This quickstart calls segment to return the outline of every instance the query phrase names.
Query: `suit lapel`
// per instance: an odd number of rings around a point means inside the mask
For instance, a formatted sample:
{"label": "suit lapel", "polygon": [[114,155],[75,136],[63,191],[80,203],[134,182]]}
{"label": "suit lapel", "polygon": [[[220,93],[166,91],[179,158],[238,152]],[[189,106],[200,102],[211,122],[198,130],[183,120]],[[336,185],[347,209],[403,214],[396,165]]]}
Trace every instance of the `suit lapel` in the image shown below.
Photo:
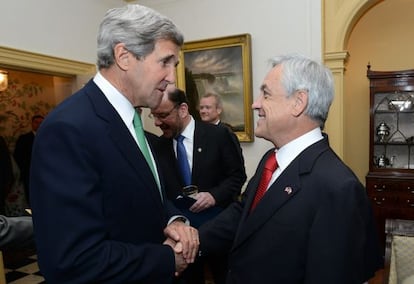
{"label": "suit lapel", "polygon": [[159,193],[157,184],[149,166],[146,162],[144,157],[134,139],[115,109],[109,102],[101,91],[92,80],[87,84],[86,93],[90,98],[94,106],[97,115],[107,124],[108,134],[122,155],[129,163],[132,169],[134,169],[137,175],[141,176],[140,180],[144,183],[143,187],[148,188],[150,193],[159,204],[161,200]]}
{"label": "suit lapel", "polygon": [[249,210],[258,186],[266,158],[272,150],[266,154],[259,165],[259,169],[253,178],[253,182],[249,183],[247,190],[249,191],[243,211],[240,225],[238,229],[233,247],[235,249],[257,231],[284,206],[288,204],[290,200],[294,198],[296,194],[300,192],[301,188],[301,176],[310,172],[318,156],[323,152],[330,149],[326,138],[310,146],[306,149],[295,159],[290,164],[270,187],[255,209],[251,213]]}
{"label": "suit lapel", "polygon": [[153,145],[153,143],[157,143],[157,144],[161,143],[160,140],[154,141],[152,137],[151,136],[157,137],[154,139],[160,139],[159,137],[154,134],[147,132],[145,132],[146,136],[149,146],[154,158],[157,168],[157,170],[160,182],[162,196],[164,201],[167,197],[168,198],[165,191],[166,182],[164,178],[164,175],[161,170],[161,161],[159,157],[159,156],[164,154],[165,156],[165,153],[161,153],[157,150],[160,148],[158,144],[157,146]]}
{"label": "suit lapel", "polygon": [[[255,189],[247,198],[242,218],[243,221],[239,229],[234,245],[235,247],[257,231],[274,215],[278,213],[276,212],[289,201],[296,193],[300,191],[300,181],[298,171],[293,169],[289,165],[290,171],[285,170],[271,186],[253,211],[249,213],[256,191]],[[261,169],[260,175],[256,182],[251,185],[257,188],[259,183],[262,170]],[[295,168],[295,165],[291,166]],[[296,172],[296,174],[292,173]]]}
{"label": "suit lapel", "polygon": [[183,179],[181,174],[179,170],[179,165],[177,160],[176,157],[174,149],[173,139],[161,138],[162,143],[162,149],[160,149],[160,155],[164,155],[162,156],[164,163],[167,163],[168,171],[170,172],[164,174],[169,176],[173,175],[175,177],[179,177],[180,185],[181,186],[183,186]]}
{"label": "suit lapel", "polygon": [[208,140],[207,138],[206,140],[206,133],[205,129],[202,124],[197,121],[195,121],[194,139],[193,148],[193,154],[192,177],[192,183],[193,183],[197,184],[198,178],[202,173],[202,169],[201,169],[203,158],[205,155],[206,144]]}

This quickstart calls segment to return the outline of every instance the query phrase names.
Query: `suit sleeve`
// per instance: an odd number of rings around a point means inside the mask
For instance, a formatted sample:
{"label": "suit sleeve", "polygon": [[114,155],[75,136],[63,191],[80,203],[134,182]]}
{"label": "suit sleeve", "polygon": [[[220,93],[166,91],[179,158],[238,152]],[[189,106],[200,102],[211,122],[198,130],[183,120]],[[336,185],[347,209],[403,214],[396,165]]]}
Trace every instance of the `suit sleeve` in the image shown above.
{"label": "suit sleeve", "polygon": [[241,202],[234,202],[229,206],[222,212],[216,217],[204,224],[199,228],[200,250],[202,255],[215,254],[222,254],[223,252],[227,252],[231,249],[237,229],[239,225],[240,217],[242,213],[242,208],[243,206]]}
{"label": "suit sleeve", "polygon": [[209,189],[209,191],[213,196],[219,206],[226,207],[240,194],[242,186],[246,180],[246,176],[243,156],[241,151],[241,147],[232,135],[235,133],[231,133],[226,127],[220,127],[221,132],[219,136],[221,138],[219,143],[220,151],[222,156],[221,165],[224,171],[222,174],[224,178],[220,182],[217,186]]}
{"label": "suit sleeve", "polygon": [[33,225],[31,216],[13,217],[7,217],[0,214],[0,249],[19,247],[22,248],[30,245],[34,245],[33,232]]}

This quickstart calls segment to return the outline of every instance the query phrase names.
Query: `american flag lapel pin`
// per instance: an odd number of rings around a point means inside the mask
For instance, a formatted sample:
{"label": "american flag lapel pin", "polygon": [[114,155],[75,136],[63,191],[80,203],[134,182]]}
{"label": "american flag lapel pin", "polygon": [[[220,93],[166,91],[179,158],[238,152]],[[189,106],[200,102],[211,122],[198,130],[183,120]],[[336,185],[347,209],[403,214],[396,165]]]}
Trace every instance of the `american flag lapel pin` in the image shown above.
{"label": "american flag lapel pin", "polygon": [[286,186],[284,190],[289,196],[292,192],[292,189],[289,185],[287,188]]}

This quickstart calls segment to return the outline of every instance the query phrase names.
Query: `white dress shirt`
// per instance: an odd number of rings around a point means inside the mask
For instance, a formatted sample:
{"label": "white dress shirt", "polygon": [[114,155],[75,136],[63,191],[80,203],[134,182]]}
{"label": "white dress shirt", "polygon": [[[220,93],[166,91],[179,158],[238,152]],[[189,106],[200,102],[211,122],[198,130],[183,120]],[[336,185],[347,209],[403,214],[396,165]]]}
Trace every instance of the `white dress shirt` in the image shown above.
{"label": "white dress shirt", "polygon": [[269,187],[281,174],[289,165],[300,153],[311,145],[317,142],[323,138],[321,131],[319,127],[318,127],[295,139],[283,146],[279,149],[275,151],[276,159],[278,163],[278,167],[273,174],[268,186]]}

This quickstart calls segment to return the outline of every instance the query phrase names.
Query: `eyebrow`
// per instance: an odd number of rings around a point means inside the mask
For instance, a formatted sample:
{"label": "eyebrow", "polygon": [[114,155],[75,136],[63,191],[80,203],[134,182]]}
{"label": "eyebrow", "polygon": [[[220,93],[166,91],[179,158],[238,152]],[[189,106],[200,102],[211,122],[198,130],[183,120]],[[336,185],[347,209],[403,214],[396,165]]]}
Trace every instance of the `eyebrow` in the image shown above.
{"label": "eyebrow", "polygon": [[[166,56],[160,59],[160,61],[166,61],[170,62],[174,60],[175,59],[175,55],[173,54]],[[175,65],[175,67],[179,64],[179,60],[177,60],[174,65]]]}
{"label": "eyebrow", "polygon": [[260,88],[260,91],[264,92],[267,88],[268,89],[266,84],[262,84]]}

